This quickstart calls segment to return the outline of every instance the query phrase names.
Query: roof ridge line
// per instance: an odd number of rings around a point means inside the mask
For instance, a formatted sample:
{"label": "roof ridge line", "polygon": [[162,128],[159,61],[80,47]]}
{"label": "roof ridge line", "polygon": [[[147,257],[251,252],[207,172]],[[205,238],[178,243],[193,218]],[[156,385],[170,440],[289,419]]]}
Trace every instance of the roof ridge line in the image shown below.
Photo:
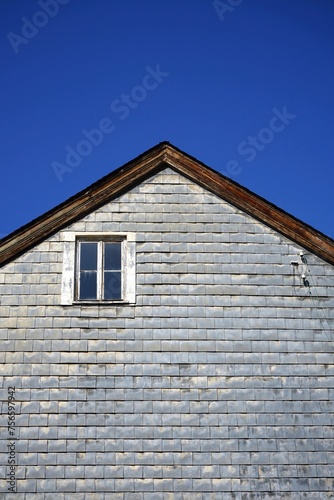
{"label": "roof ridge line", "polygon": [[78,193],[0,240],[0,265],[5,264],[70,224],[83,217],[142,182],[168,165],[189,179],[248,214],[334,266],[334,240],[288,213],[256,194],[179,149],[170,143],[166,141],[160,143],[106,175]]}

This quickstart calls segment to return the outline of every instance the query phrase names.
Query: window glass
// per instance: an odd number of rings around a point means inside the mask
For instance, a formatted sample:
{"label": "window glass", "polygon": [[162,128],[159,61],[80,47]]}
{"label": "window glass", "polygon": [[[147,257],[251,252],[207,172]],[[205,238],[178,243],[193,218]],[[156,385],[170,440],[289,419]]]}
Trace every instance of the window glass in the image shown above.
{"label": "window glass", "polygon": [[109,300],[114,300],[121,299],[122,295],[121,278],[121,271],[104,271],[104,299]]}
{"label": "window glass", "polygon": [[123,280],[122,269],[122,241],[79,241],[78,251],[79,250],[77,281],[77,295],[79,300],[122,300],[123,289],[122,280]]}
{"label": "window glass", "polygon": [[79,298],[80,300],[95,299],[97,298],[97,271],[80,271],[80,285]]}
{"label": "window glass", "polygon": [[121,270],[121,242],[106,242],[105,244],[104,263],[104,269],[107,270]]}
{"label": "window glass", "polygon": [[95,242],[81,242],[80,247],[81,252],[80,253],[80,270],[97,270],[97,243]]}

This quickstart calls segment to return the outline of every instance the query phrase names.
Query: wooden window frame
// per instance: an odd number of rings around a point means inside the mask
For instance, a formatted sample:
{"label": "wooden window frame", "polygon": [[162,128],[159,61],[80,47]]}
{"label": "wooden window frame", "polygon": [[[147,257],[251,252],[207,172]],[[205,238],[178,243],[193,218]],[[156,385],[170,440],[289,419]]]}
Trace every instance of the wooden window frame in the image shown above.
{"label": "wooden window frame", "polygon": [[[124,256],[125,252],[125,238],[110,237],[98,238],[91,237],[89,238],[81,237],[76,239],[76,257],[75,280],[75,300],[79,302],[84,302],[88,301],[97,302],[118,302],[123,300],[123,294],[126,287],[125,278],[126,260]],[[105,243],[111,243],[113,242],[121,244],[121,269],[116,271],[121,271],[121,297],[114,299],[104,299],[104,263]],[[81,243],[97,243],[97,269],[96,298],[92,299],[83,299],[79,297],[80,291],[81,268],[80,265],[80,249]]]}
{"label": "wooden window frame", "polygon": [[[62,283],[61,296],[60,301],[61,305],[80,305],[84,304],[91,305],[135,304],[136,300],[136,246],[134,233],[120,233],[64,232],[61,237],[64,242]],[[103,299],[100,294],[96,299],[79,299],[78,292],[78,281],[77,276],[80,269],[78,265],[80,242],[96,242],[103,246],[103,242],[121,242],[121,299]],[[99,283],[102,286],[103,281]]]}

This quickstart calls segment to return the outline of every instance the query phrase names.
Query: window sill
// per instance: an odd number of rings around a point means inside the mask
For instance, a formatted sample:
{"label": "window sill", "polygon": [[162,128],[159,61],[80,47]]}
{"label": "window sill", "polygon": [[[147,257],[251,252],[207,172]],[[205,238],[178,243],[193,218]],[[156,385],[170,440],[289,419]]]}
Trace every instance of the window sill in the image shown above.
{"label": "window sill", "polygon": [[130,303],[129,301],[116,300],[112,301],[103,301],[97,300],[93,301],[73,301],[71,305],[76,305],[74,306],[81,305],[85,305],[96,306],[96,305],[100,306],[101,305],[105,306],[116,305],[135,305],[134,303]]}

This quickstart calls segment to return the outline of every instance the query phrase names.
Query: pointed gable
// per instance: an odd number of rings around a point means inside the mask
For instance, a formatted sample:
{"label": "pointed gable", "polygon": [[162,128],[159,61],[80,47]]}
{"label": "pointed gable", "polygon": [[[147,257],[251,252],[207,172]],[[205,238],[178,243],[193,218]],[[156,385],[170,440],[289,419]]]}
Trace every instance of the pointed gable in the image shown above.
{"label": "pointed gable", "polygon": [[202,187],[273,229],[329,263],[334,265],[334,240],[301,221],[232,180],[226,177],[167,142],[162,142],[99,180],[54,208],[2,239],[0,246],[0,265],[5,264],[70,224],[81,219],[90,213],[128,191],[148,178],[166,168],[171,168]]}

